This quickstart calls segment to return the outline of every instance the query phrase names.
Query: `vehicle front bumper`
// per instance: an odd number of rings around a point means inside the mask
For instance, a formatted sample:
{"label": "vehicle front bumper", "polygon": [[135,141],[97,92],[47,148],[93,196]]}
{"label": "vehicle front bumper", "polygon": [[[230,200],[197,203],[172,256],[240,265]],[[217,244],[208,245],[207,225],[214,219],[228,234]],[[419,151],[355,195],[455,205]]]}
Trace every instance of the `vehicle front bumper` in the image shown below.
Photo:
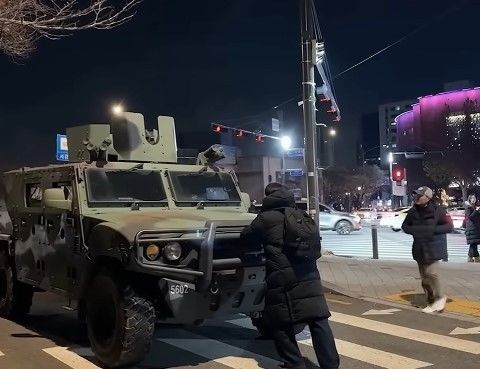
{"label": "vehicle front bumper", "polygon": [[250,313],[263,311],[264,307],[265,277],[265,266],[242,268],[235,270],[213,272],[212,283],[207,291],[198,290],[194,284],[173,279],[162,278],[159,282],[161,293],[170,312],[170,317],[167,321],[183,324],[191,324],[198,321],[214,317],[231,315],[238,313]]}

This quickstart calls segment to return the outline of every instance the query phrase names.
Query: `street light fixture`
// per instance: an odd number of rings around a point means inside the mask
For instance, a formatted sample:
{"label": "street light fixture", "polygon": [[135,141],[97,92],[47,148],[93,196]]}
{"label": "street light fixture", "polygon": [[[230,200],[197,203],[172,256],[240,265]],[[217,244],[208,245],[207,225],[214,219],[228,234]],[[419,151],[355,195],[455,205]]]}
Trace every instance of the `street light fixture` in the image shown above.
{"label": "street light fixture", "polygon": [[331,137],[335,137],[337,133],[337,132],[333,127],[329,132],[329,133]]}
{"label": "street light fixture", "polygon": [[289,136],[285,136],[281,138],[281,144],[283,149],[286,150],[290,149],[291,145],[292,145],[292,141],[290,137]]}
{"label": "street light fixture", "polygon": [[119,115],[123,113],[124,112],[124,108],[121,104],[117,104],[112,107],[112,113],[115,115]]}

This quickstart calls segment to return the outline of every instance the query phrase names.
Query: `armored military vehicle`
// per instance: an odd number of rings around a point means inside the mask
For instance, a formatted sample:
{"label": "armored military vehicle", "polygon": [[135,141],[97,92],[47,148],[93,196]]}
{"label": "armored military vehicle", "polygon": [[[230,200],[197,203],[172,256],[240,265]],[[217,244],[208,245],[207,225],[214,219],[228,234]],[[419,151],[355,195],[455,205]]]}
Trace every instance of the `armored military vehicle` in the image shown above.
{"label": "armored military vehicle", "polygon": [[196,165],[177,164],[174,120],[169,117],[158,117],[158,129],[146,130],[142,114],[125,112],[113,118],[110,124],[86,125],[67,129],[69,163],[35,168],[22,168],[4,174],[6,207],[10,218],[0,235],[0,316],[18,318],[29,312],[34,292],[51,291],[64,297],[66,305],[77,310],[80,318],[86,320],[90,342],[96,357],[107,367],[120,367],[141,361],[148,350],[156,323],[199,324],[205,319],[235,313],[255,314],[263,310],[264,258],[261,248],[240,244],[240,232],[255,216],[247,212],[250,203],[248,195],[241,193],[234,173],[215,164],[222,156],[221,150],[212,147],[199,155]]}

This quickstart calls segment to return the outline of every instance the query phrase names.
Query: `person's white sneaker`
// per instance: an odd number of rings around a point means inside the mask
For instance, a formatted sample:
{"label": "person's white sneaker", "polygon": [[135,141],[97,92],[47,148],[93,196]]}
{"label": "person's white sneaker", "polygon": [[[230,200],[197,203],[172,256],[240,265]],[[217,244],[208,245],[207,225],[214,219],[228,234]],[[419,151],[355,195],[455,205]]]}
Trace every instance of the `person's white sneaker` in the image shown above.
{"label": "person's white sneaker", "polygon": [[445,308],[447,300],[447,298],[445,295],[434,302],[431,306],[434,310],[436,312],[442,312]]}
{"label": "person's white sneaker", "polygon": [[437,311],[433,308],[433,304],[429,304],[431,305],[428,305],[424,308],[422,310],[423,313],[432,314],[436,312]]}

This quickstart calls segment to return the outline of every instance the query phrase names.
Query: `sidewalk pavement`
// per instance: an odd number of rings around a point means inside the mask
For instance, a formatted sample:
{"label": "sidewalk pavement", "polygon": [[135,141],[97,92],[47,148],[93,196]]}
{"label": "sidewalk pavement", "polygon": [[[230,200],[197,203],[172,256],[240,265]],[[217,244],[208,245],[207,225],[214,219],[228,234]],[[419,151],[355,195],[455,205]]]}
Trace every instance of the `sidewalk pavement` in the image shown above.
{"label": "sidewalk pavement", "polygon": [[[319,268],[324,286],[329,289],[339,293],[354,297],[379,299],[419,307],[425,307],[425,298],[416,262],[412,261],[397,261],[349,258],[330,255],[324,255],[319,260]],[[443,292],[449,297],[446,309],[447,312],[466,315],[474,317],[480,317],[480,263],[450,263],[440,262],[440,279]]]}

